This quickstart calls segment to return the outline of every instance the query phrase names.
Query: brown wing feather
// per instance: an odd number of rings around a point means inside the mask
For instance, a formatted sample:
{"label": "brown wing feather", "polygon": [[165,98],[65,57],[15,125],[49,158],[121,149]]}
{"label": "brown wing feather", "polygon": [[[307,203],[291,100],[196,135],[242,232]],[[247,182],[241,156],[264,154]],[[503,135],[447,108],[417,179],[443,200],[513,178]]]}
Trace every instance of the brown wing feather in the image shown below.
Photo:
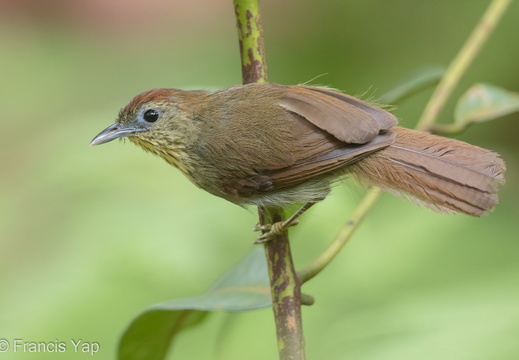
{"label": "brown wing feather", "polygon": [[380,130],[387,130],[397,125],[398,121],[396,117],[382,108],[373,105],[358,99],[350,95],[335,91],[326,88],[312,87],[304,87],[307,89],[311,90],[315,92],[319,92],[327,95],[332,96],[340,100],[348,103],[359,108],[370,115],[378,124]]}
{"label": "brown wing feather", "polygon": [[353,97],[326,89],[300,86],[286,86],[283,96],[280,100],[280,105],[287,110],[303,117],[308,121],[344,142],[354,144],[364,144],[370,141],[381,132],[397,124],[397,120],[392,114]]}
{"label": "brown wing feather", "polygon": [[267,172],[266,174],[271,178],[273,189],[280,189],[298,185],[304,182],[347,166],[354,163],[375,152],[392,144],[395,139],[395,135],[391,130],[378,135],[373,140],[366,144],[358,145],[344,145],[320,156],[292,166]]}

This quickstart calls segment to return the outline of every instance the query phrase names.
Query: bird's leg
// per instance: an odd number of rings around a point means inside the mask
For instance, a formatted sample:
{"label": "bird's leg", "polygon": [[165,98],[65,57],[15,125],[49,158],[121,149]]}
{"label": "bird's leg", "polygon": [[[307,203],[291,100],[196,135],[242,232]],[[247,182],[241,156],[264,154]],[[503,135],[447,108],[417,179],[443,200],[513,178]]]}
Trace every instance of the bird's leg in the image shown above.
{"label": "bird's leg", "polygon": [[262,225],[258,224],[252,229],[255,231],[263,231],[264,233],[258,236],[258,237],[254,244],[260,244],[272,240],[272,238],[281,234],[286,231],[288,227],[297,225],[300,222],[296,219],[312,206],[316,203],[314,202],[307,202],[287,219],[280,222],[276,222],[272,224],[266,224]]}

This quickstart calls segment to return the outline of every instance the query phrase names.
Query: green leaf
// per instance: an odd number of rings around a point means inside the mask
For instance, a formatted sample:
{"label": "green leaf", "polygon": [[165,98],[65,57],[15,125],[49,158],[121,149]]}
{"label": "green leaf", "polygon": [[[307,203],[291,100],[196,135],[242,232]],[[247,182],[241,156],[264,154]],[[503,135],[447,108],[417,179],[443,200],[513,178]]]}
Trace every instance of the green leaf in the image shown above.
{"label": "green leaf", "polygon": [[388,104],[393,104],[403,100],[405,98],[421,90],[437,83],[442,77],[445,71],[443,67],[432,66],[420,69],[412,73],[399,84],[389,91],[384,94],[381,99],[382,102]]}
{"label": "green leaf", "polygon": [[201,323],[206,318],[210,311],[247,311],[271,306],[270,288],[265,258],[261,247],[257,247],[227,273],[208,291],[203,295],[195,297],[177,299],[154,305],[139,315],[127,328],[120,341],[118,355],[118,360],[161,360],[165,358],[172,342],[177,334],[183,330]]}
{"label": "green leaf", "polygon": [[469,89],[458,101],[455,112],[455,123],[467,125],[467,124],[487,121],[495,119],[514,112],[519,111],[519,94],[488,84],[476,84]]}

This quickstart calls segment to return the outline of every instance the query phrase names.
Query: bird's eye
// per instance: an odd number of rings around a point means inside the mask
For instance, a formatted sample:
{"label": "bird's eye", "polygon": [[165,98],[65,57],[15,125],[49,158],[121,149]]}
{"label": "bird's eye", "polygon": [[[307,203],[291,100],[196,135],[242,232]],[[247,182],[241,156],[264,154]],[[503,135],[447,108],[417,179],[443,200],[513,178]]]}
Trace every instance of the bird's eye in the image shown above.
{"label": "bird's eye", "polygon": [[143,119],[147,122],[152,123],[158,120],[160,115],[158,111],[154,109],[150,109],[146,111],[145,111],[143,115]]}

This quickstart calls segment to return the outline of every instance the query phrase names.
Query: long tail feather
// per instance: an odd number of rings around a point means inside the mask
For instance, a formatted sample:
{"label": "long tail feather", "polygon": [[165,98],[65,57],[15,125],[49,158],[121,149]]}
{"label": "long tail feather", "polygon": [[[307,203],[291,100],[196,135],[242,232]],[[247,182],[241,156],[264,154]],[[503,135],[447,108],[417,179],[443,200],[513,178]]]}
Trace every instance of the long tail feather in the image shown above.
{"label": "long tail feather", "polygon": [[484,215],[498,203],[497,187],[504,182],[505,164],[496,153],[467,143],[422,132],[397,127],[392,129],[397,132],[396,142],[390,146],[363,159],[350,167],[351,172],[362,184],[378,186],[390,192],[409,197],[413,200],[439,212],[461,212],[474,216]]}

